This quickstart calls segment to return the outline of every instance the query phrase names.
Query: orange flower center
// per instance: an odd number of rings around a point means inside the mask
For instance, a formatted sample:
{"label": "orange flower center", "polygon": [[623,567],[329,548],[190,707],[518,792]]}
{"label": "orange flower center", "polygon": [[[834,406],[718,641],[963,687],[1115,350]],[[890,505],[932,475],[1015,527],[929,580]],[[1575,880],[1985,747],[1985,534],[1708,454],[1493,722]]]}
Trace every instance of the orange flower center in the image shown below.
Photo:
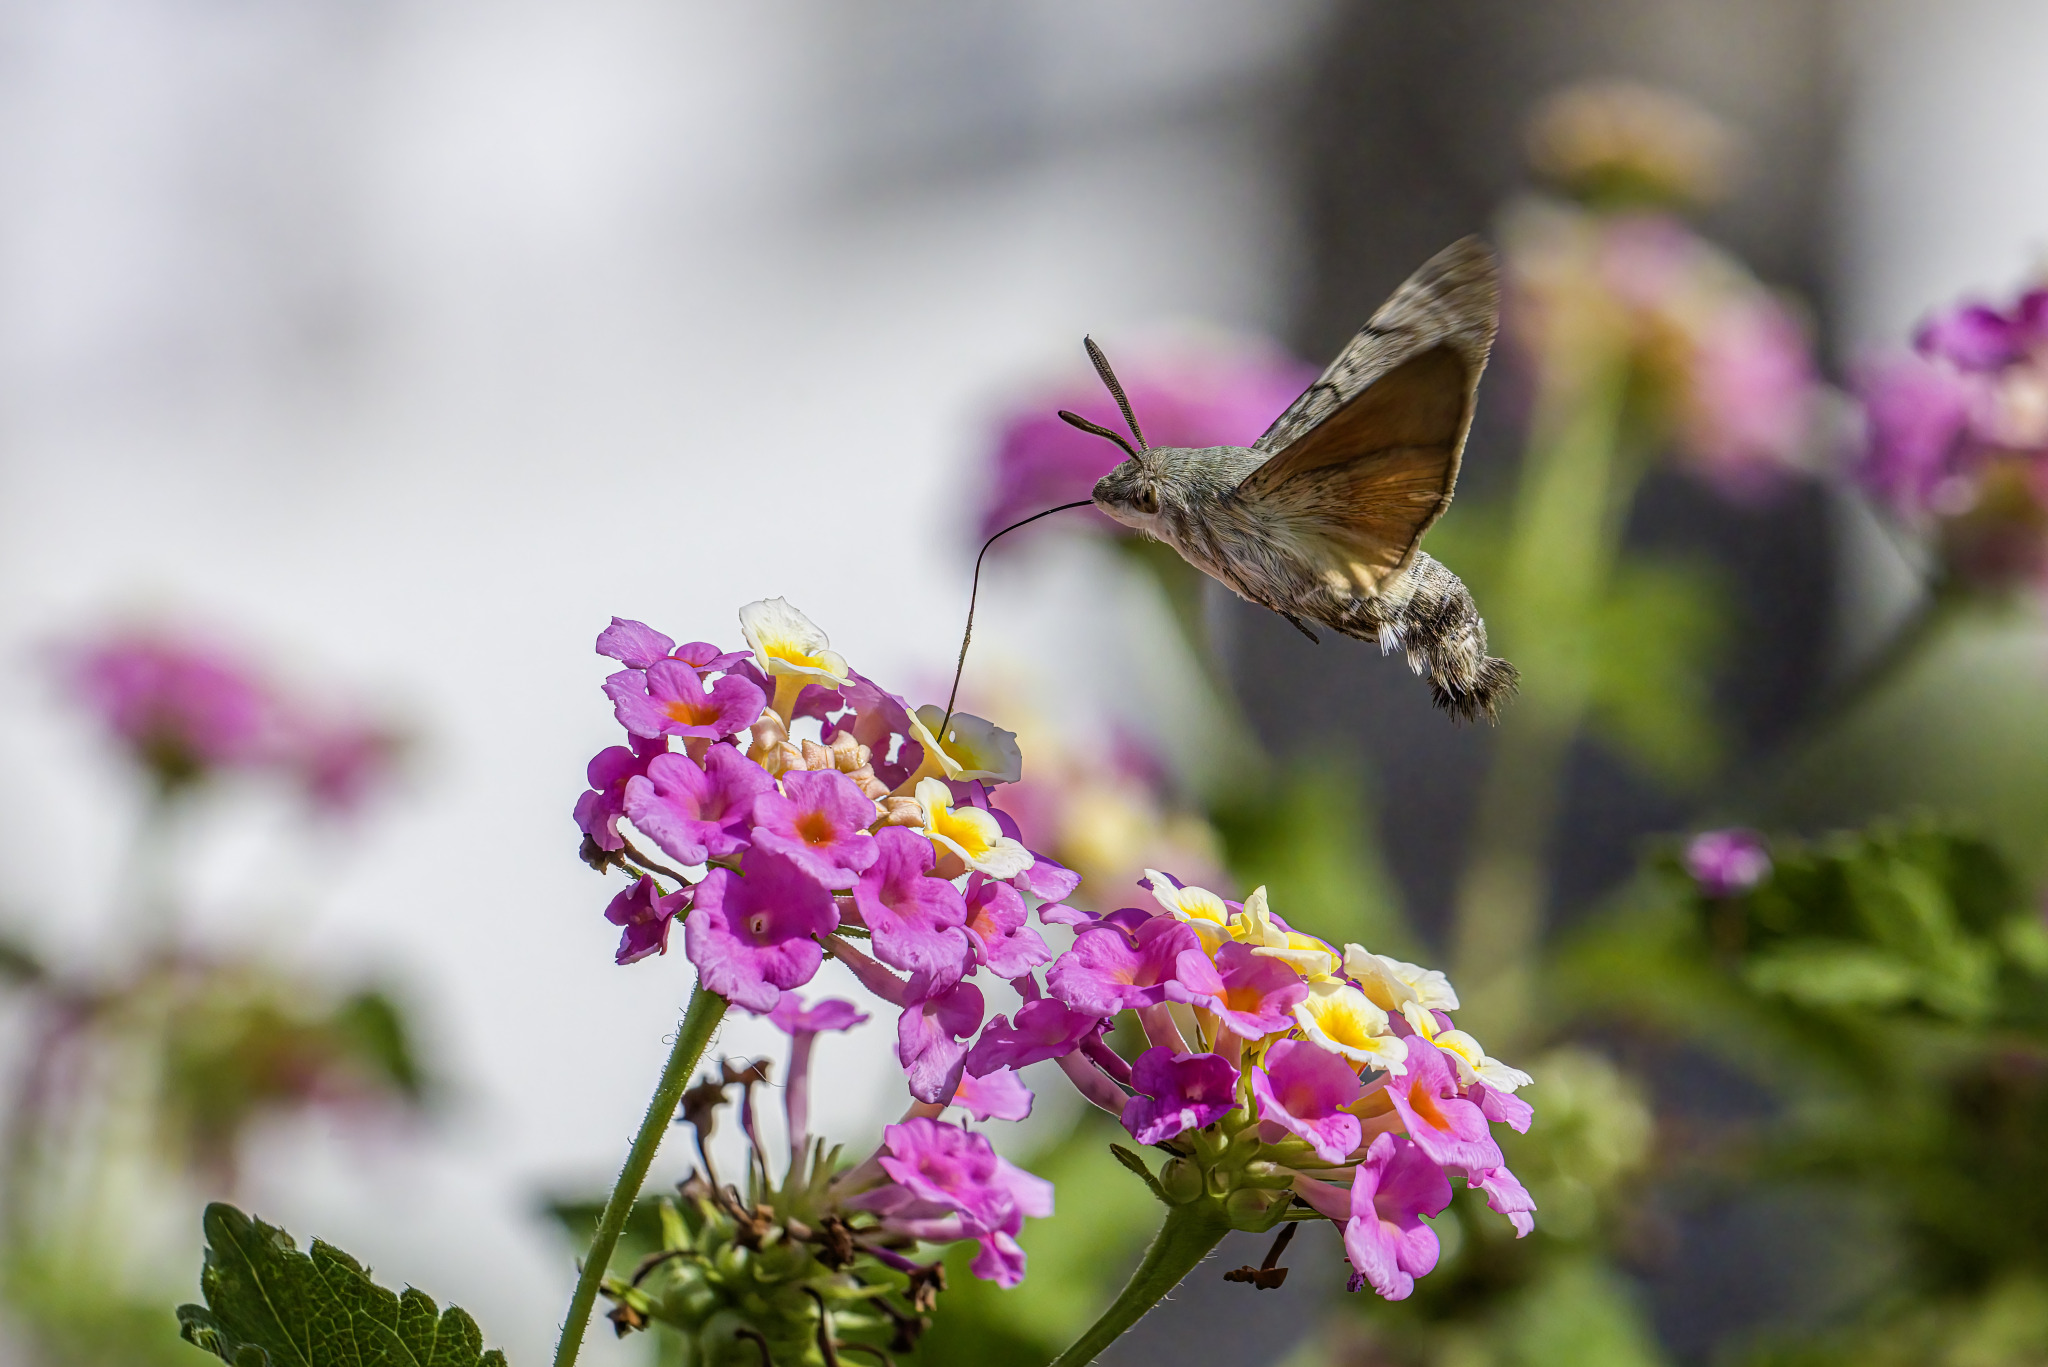
{"label": "orange flower center", "polygon": [[1263,994],[1255,988],[1245,986],[1228,987],[1221,996],[1226,1009],[1233,1012],[1256,1013],[1261,1007],[1263,1000]]}
{"label": "orange flower center", "polygon": [[708,698],[696,700],[681,698],[664,703],[661,711],[672,720],[687,725],[705,725],[717,721],[718,709]]}
{"label": "orange flower center", "polygon": [[835,838],[835,832],[828,818],[822,812],[812,811],[804,814],[795,822],[795,830],[806,843],[815,846],[831,845]]}
{"label": "orange flower center", "polygon": [[1410,1109],[1430,1127],[1441,1132],[1450,1132],[1451,1126],[1438,1104],[1438,1098],[1426,1084],[1418,1082],[1410,1086],[1408,1101]]}

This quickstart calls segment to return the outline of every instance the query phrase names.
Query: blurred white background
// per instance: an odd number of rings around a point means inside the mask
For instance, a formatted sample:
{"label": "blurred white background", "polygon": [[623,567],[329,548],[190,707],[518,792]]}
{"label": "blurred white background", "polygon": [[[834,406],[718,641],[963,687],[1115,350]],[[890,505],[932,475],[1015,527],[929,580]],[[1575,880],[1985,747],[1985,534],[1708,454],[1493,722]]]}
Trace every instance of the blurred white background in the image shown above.
{"label": "blurred white background", "polygon": [[[280,871],[257,906],[215,898],[215,924],[312,960],[390,967],[424,1009],[437,1057],[463,1084],[443,1125],[413,1142],[367,1149],[312,1132],[276,1136],[253,1175],[250,1205],[472,1309],[517,1363],[543,1360],[572,1275],[566,1249],[533,1212],[538,1192],[605,1184],[639,1115],[689,979],[681,955],[615,969],[603,887],[576,860],[570,810],[587,756],[614,736],[590,640],[615,611],[682,636],[734,640],[737,603],[785,593],[865,671],[903,688],[942,678],[956,641],[974,511],[972,460],[1018,379],[1069,366],[1084,329],[1108,337],[1176,317],[1275,331],[1299,287],[1281,119],[1320,8],[1309,0],[766,3],[77,0],[0,8],[0,908],[76,955],[106,952],[107,851],[126,823],[117,771],[54,698],[38,652],[113,612],[167,612],[223,627],[317,683],[381,690],[427,738],[410,787],[308,876]],[[2025,0],[1868,0],[1847,21],[1848,154],[1840,196],[1850,340],[1896,337],[1922,308],[1970,287],[1994,292],[2040,259],[2048,196],[2038,157],[2048,10]],[[881,1021],[861,1044],[826,1043],[825,1127],[852,1133],[900,1106]],[[1049,568],[1043,594],[1008,585],[1012,637],[1083,602],[1086,577]],[[288,865],[258,830],[213,858],[221,888]],[[984,619],[1000,653],[1004,611]]]}

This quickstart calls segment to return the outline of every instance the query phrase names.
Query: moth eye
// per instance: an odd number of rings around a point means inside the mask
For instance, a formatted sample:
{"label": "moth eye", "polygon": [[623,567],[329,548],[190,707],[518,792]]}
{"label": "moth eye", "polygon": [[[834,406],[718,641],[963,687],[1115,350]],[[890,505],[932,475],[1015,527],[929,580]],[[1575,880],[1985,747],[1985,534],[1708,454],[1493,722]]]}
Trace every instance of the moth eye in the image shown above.
{"label": "moth eye", "polygon": [[1148,515],[1155,514],[1159,511],[1159,501],[1156,489],[1150,485],[1144,485],[1139,487],[1134,496],[1134,503],[1138,510]]}

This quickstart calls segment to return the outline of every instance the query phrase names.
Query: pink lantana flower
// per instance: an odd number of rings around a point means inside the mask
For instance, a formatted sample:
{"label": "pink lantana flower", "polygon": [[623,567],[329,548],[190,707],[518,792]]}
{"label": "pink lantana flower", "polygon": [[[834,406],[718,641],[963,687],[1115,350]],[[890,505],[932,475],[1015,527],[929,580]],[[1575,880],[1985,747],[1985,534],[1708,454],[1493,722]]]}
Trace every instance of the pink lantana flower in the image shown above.
{"label": "pink lantana flower", "polygon": [[1121,1117],[1123,1125],[1141,1144],[1158,1144],[1187,1130],[1204,1128],[1236,1107],[1239,1071],[1225,1059],[1213,1053],[1176,1053],[1168,1047],[1156,1046],[1145,1051],[1132,1066],[1133,1085],[1139,1095],[1129,1098]]}
{"label": "pink lantana flower", "polygon": [[1038,932],[1026,924],[1028,912],[1021,895],[1013,887],[976,873],[969,875],[965,896],[966,918],[962,927],[970,939],[970,948],[975,964],[987,966],[994,974],[1007,980],[1016,979],[1038,964],[1051,960],[1052,952]]}
{"label": "pink lantana flower", "polygon": [[1101,1018],[1072,1008],[1050,997],[1025,1001],[1015,1013],[1014,1023],[1000,1014],[988,1023],[967,1057],[967,1071],[980,1077],[1002,1069],[1016,1069],[1071,1053],[1091,1033],[1101,1028]]}
{"label": "pink lantana flower", "polygon": [[751,817],[755,845],[786,857],[826,888],[851,889],[878,857],[879,846],[865,828],[876,819],[875,804],[848,778],[839,772],[797,770],[784,775],[782,792],[766,791],[756,799]]}
{"label": "pink lantana flower", "polygon": [[905,1070],[911,1096],[928,1103],[944,1103],[950,1099],[962,1074],[967,1047],[965,1039],[981,1026],[985,1008],[982,994],[972,983],[958,983],[928,995],[906,1008],[898,1020],[898,1061]]}
{"label": "pink lantana flower", "polygon": [[1482,1113],[1489,1121],[1507,1124],[1519,1133],[1526,1133],[1533,1119],[1533,1107],[1520,1097],[1496,1090],[1482,1081],[1472,1084],[1468,1089],[1468,1096],[1480,1106]]}
{"label": "pink lantana flower", "polygon": [[675,646],[674,639],[640,622],[613,616],[608,627],[599,634],[595,644],[596,653],[616,660],[632,669],[645,670],[657,662],[669,657]]}
{"label": "pink lantana flower", "polygon": [[1174,980],[1167,985],[1167,999],[1215,1011],[1224,1028],[1250,1041],[1293,1026],[1292,1009],[1308,996],[1308,986],[1292,968],[1280,960],[1257,955],[1250,944],[1231,942],[1221,946],[1213,961],[1200,949],[1185,951],[1177,957]]}
{"label": "pink lantana flower", "polygon": [[925,977],[936,989],[951,986],[967,973],[971,941],[962,926],[968,913],[961,892],[946,880],[928,876],[937,858],[930,842],[911,830],[895,826],[882,828],[873,838],[877,856],[853,888],[853,900],[870,930],[875,957],[896,968]]}
{"label": "pink lantana flower", "polygon": [[1505,1165],[1477,1173],[1465,1172],[1467,1186],[1482,1191],[1490,1208],[1508,1218],[1518,1238],[1528,1236],[1534,1229],[1533,1214],[1537,1208],[1532,1196]]}
{"label": "pink lantana flower", "polygon": [[786,858],[753,847],[742,856],[742,876],[714,867],[696,887],[694,908],[685,923],[685,947],[704,987],[757,1014],[769,1012],[778,1004],[782,991],[804,985],[814,976],[824,957],[815,937],[828,934],[838,926],[838,912],[831,892]]}
{"label": "pink lantana flower", "polygon": [[791,1036],[791,1050],[785,1088],[785,1109],[792,1161],[800,1161],[808,1146],[808,1086],[811,1053],[817,1034],[847,1030],[869,1019],[850,1002],[828,998],[809,1008],[794,993],[784,992],[768,1016],[771,1023]]}
{"label": "pink lantana flower", "polygon": [[1443,1051],[1417,1043],[1408,1053],[1406,1076],[1387,1079],[1386,1090],[1408,1133],[1429,1159],[1439,1164],[1455,1164],[1478,1172],[1500,1166],[1503,1160],[1479,1105],[1460,1096],[1457,1078]]}
{"label": "pink lantana flower", "polygon": [[1015,1240],[1025,1217],[1044,1218],[1053,1212],[1053,1185],[1015,1167],[996,1155],[985,1137],[920,1116],[884,1129],[885,1143],[877,1162],[892,1184],[856,1197],[847,1204],[881,1214],[886,1227],[932,1243],[975,1237],[982,1245],[971,1265],[975,1275],[1007,1287],[1022,1280],[1025,1256]]}
{"label": "pink lantana flower", "polygon": [[587,778],[590,788],[578,798],[574,811],[574,818],[580,830],[601,850],[616,851],[624,847],[618,828],[619,818],[625,814],[625,789],[631,779],[645,774],[650,760],[663,751],[658,748],[666,742],[635,739],[635,747],[612,746],[600,751],[587,765]]}
{"label": "pink lantana flower", "polygon": [[1201,942],[1193,928],[1163,916],[1147,919],[1129,939],[1121,928],[1103,927],[1083,931],[1046,973],[1049,990],[1078,1010],[1105,1017],[1124,1009],[1158,1005],[1168,999],[1168,985],[1173,981],[1180,956],[1189,951],[1201,952]]}
{"label": "pink lantana flower", "polygon": [[963,1073],[953,1095],[952,1104],[965,1110],[977,1120],[998,1119],[1017,1122],[1027,1119],[1032,1111],[1034,1095],[1013,1070],[999,1069],[983,1077],[976,1077],[971,1072]]}
{"label": "pink lantana flower", "polygon": [[1307,1141],[1325,1162],[1340,1163],[1363,1141],[1361,1120],[1344,1109],[1358,1102],[1362,1090],[1359,1076],[1343,1058],[1306,1041],[1289,1039],[1273,1044],[1266,1054],[1263,1065],[1252,1069],[1251,1085],[1261,1118]]}
{"label": "pink lantana flower", "polygon": [[[1048,903],[1059,903],[1074,893],[1081,883],[1080,875],[1042,854],[1033,851],[1033,864],[1023,872],[1010,880],[1012,885]],[[994,813],[1000,822],[1010,819],[1006,813],[997,808]]]}
{"label": "pink lantana flower", "polygon": [[679,660],[662,658],[643,671],[628,668],[607,678],[603,690],[613,699],[616,719],[631,734],[644,737],[676,736],[717,740],[742,732],[760,718],[767,702],[761,689],[749,679],[730,672],[706,687],[697,669]]}
{"label": "pink lantana flower", "polygon": [[1368,1283],[1387,1300],[1405,1299],[1413,1292],[1415,1278],[1433,1270],[1441,1252],[1437,1235],[1421,1218],[1438,1214],[1448,1207],[1453,1192],[1443,1171],[1416,1143],[1403,1136],[1383,1133],[1375,1139],[1357,1169],[1350,1195],[1350,1215],[1344,1227],[1344,1247],[1355,1272],[1352,1289]]}
{"label": "pink lantana flower", "polygon": [[773,777],[729,745],[711,745],[701,765],[680,753],[662,753],[651,757],[645,774],[626,778],[622,803],[627,817],[665,852],[685,864],[701,864],[708,858],[724,858],[746,847],[748,820],[757,799],[773,790]]}
{"label": "pink lantana flower", "polygon": [[607,921],[625,928],[614,960],[622,966],[652,955],[666,953],[669,932],[675,915],[689,904],[689,893],[683,890],[662,897],[654,878],[643,875],[613,899],[604,912]]}
{"label": "pink lantana flower", "polygon": [[673,639],[643,623],[614,616],[610,625],[596,640],[597,654],[615,659],[633,669],[646,670],[661,660],[673,657],[704,673],[725,671],[749,657],[749,652],[724,652],[714,645],[704,642],[691,642],[678,647]]}

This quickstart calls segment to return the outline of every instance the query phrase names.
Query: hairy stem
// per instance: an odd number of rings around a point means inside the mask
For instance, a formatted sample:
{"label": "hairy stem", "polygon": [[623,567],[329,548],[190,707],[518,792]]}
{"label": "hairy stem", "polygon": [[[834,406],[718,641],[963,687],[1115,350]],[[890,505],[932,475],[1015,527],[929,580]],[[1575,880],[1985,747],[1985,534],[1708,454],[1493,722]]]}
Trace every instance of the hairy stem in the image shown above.
{"label": "hairy stem", "polygon": [[694,990],[668,1059],[633,1144],[606,1203],[571,1300],[554,1359],[555,1367],[572,1367],[578,1356],[603,1276],[662,1139],[673,1120],[684,1090],[728,1003],[718,995],[700,987]]}
{"label": "hairy stem", "polygon": [[1212,1252],[1229,1228],[1220,1203],[1205,1199],[1192,1204],[1169,1206],[1167,1216],[1140,1264],[1121,1293],[1102,1315],[1052,1363],[1050,1367],[1082,1367],[1096,1358],[1109,1344],[1126,1332]]}

